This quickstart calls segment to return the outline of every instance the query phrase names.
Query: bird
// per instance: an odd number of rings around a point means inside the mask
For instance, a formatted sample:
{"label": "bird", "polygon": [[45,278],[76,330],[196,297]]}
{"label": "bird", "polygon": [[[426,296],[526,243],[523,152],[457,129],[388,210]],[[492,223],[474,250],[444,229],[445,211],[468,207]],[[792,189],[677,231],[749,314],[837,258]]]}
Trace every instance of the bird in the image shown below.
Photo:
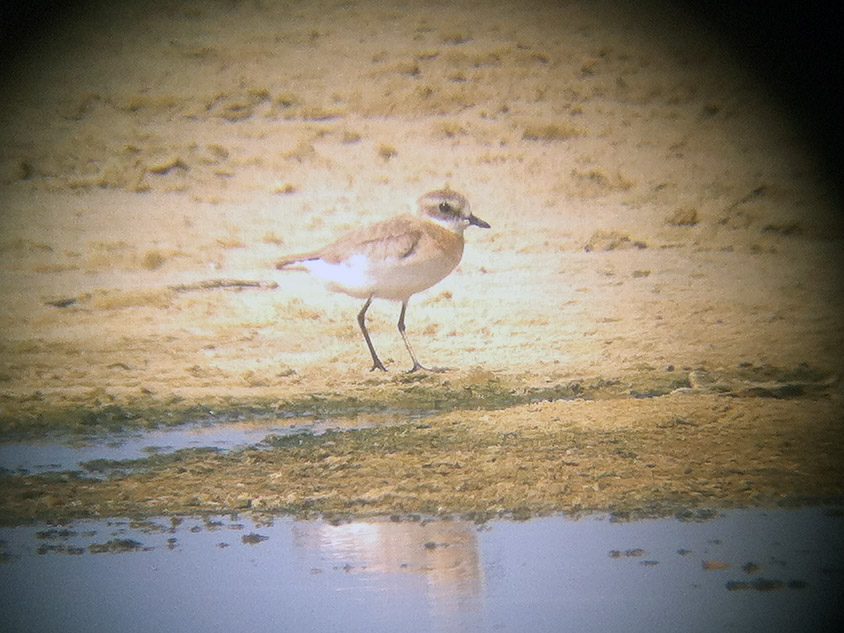
{"label": "bird", "polygon": [[375,350],[366,326],[366,312],[375,298],[402,302],[397,327],[413,364],[408,373],[421,370],[442,371],[427,368],[419,362],[406,334],[405,319],[408,302],[411,296],[434,285],[451,273],[461,260],[464,248],[463,231],[470,226],[488,229],[490,225],[473,214],[467,197],[447,187],[429,192],[417,199],[417,215],[403,214],[353,230],[320,249],[284,257],[276,262],[276,269],[304,269],[326,282],[329,289],[366,300],[356,318],[372,359],[372,370],[388,371]]}

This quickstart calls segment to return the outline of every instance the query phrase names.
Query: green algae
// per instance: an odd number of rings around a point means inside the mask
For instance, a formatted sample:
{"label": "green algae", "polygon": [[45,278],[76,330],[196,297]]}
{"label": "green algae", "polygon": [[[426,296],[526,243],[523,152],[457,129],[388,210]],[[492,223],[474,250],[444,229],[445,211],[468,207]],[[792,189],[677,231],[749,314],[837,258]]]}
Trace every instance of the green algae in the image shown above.
{"label": "green algae", "polygon": [[177,426],[201,421],[210,423],[243,420],[351,419],[369,415],[391,415],[409,418],[429,416],[456,411],[499,410],[531,403],[578,399],[639,398],[660,397],[676,391],[713,392],[744,397],[762,397],[784,399],[820,395],[838,387],[839,379],[830,371],[803,363],[788,368],[742,363],[737,366],[709,371],[704,368],[660,369],[644,367],[619,377],[596,377],[565,381],[555,381],[543,386],[521,385],[519,377],[498,375],[487,372],[451,377],[434,374],[402,374],[389,381],[367,381],[345,392],[318,392],[283,398],[245,398],[223,397],[213,404],[194,403],[186,404],[176,398],[165,402],[59,407],[44,406],[28,413],[0,414],[0,440],[13,440],[54,435],[94,436],[127,431]]}

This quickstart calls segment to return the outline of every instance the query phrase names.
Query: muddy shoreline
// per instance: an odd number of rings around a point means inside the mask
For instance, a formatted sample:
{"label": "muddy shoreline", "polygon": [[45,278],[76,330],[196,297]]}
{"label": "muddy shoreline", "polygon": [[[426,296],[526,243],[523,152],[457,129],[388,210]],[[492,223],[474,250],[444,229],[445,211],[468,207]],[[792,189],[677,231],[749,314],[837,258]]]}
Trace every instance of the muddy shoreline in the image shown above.
{"label": "muddy shoreline", "polygon": [[[392,389],[392,407],[414,392],[417,417],[394,411],[389,420],[366,427],[268,437],[256,444],[221,453],[213,449],[187,449],[136,460],[90,462],[81,471],[32,475],[7,473],[0,477],[0,510],[4,523],[69,520],[89,517],[246,513],[260,515],[320,516],[335,520],[380,516],[409,517],[520,518],[559,513],[575,515],[610,512],[623,519],[665,516],[708,508],[835,503],[844,497],[844,429],[840,422],[841,391],[837,380],[826,373],[801,366],[787,370],[742,367],[729,376],[675,370],[649,384],[612,381],[578,383],[520,395],[494,388],[489,382],[461,388],[463,400],[448,410],[423,409],[447,402],[442,376],[429,375]],[[328,419],[346,416],[366,422],[368,413],[389,408],[390,400],[313,397],[310,404]],[[112,415],[114,411],[73,429],[105,435],[127,425],[154,423],[153,416]],[[315,409],[301,413],[312,420]],[[179,416],[171,410],[170,423]]]}

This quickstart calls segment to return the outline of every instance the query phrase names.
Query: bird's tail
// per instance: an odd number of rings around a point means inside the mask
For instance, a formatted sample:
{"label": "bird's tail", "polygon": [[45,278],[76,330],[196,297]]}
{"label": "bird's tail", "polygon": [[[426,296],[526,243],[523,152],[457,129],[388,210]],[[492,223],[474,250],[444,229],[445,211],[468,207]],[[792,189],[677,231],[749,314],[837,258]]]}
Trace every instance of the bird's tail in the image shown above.
{"label": "bird's tail", "polygon": [[282,269],[294,264],[306,261],[314,260],[319,258],[318,254],[314,252],[309,253],[305,253],[283,257],[283,258],[276,261],[275,266],[276,269]]}

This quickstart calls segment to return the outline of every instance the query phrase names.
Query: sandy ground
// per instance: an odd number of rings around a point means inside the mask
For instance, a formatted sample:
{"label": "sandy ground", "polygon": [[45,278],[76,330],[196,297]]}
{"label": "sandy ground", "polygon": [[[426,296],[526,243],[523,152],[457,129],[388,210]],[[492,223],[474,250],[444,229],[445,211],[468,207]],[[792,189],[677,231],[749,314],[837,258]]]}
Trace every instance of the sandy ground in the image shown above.
{"label": "sandy ground", "polygon": [[[446,184],[465,194],[492,230],[468,230],[464,260],[447,280],[411,299],[407,330],[423,363],[452,368],[411,384],[441,395],[422,406],[482,425],[483,403],[454,396],[475,390],[514,396],[496,424],[517,429],[529,423],[548,434],[564,423],[625,428],[693,417],[702,405],[728,431],[735,418],[718,412],[741,395],[742,422],[763,430],[775,424],[799,444],[809,426],[818,433],[796,463],[769,457],[782,472],[800,472],[804,462],[838,463],[841,413],[843,224],[834,198],[800,133],[719,39],[665,9],[631,13],[611,3],[441,3],[324,2],[306,3],[113,3],[68,25],[40,44],[3,96],[0,135],[0,329],[0,422],[6,432],[60,426],[81,412],[168,413],[193,407],[300,405],[318,398],[344,398],[401,410],[408,393],[408,359],[395,327],[399,305],[376,301],[368,315],[373,339],[390,373],[370,375],[368,355],[355,321],[360,301],[325,291],[304,273],[272,270],[272,262],[283,254],[312,249],[361,224],[411,210],[418,195]],[[841,471],[830,468],[782,483],[782,496],[844,491]],[[586,384],[587,400],[534,403],[520,395]],[[189,285],[218,278],[268,282],[261,288],[198,290]],[[558,489],[536,507],[544,511],[577,506]],[[659,443],[672,447],[689,439],[663,425]],[[719,455],[705,433],[696,449]],[[761,441],[737,449],[750,461]],[[682,470],[663,479],[681,486]],[[640,395],[654,396],[642,414]],[[613,497],[585,504],[611,506]]]}

